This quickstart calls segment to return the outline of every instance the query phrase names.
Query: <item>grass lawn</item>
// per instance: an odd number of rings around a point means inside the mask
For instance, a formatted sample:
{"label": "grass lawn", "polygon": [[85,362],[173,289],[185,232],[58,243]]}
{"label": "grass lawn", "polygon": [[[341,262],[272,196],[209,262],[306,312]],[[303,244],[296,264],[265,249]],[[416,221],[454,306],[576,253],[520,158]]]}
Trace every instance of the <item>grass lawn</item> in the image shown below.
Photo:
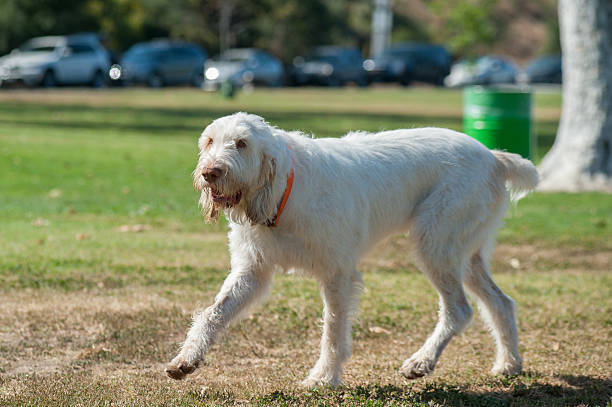
{"label": "grass lawn", "polygon": [[[5,406],[295,405],[612,406],[612,195],[599,194],[533,194],[511,209],[501,232],[493,266],[497,283],[518,303],[520,343],[526,373],[511,378],[489,377],[494,345],[479,318],[448,346],[432,376],[412,382],[404,380],[397,371],[403,360],[419,347],[436,323],[437,297],[432,287],[405,256],[407,241],[401,234],[388,240],[362,263],[366,286],[354,332],[354,355],[345,370],[345,387],[337,391],[324,388],[305,390],[297,385],[317,358],[322,304],[315,281],[285,275],[277,276],[270,300],[244,320],[232,326],[207,357],[207,363],[185,382],[167,380],[162,367],[174,356],[195,308],[209,305],[229,268],[224,221],[212,226],[203,224],[190,178],[197,156],[196,137],[212,119],[241,109],[261,115],[275,125],[330,138],[356,129],[373,131],[403,127],[440,126],[461,130],[461,92],[426,88],[385,88],[367,89],[260,89],[232,100],[190,89],[149,90],[143,89],[24,91],[0,91],[0,350],[0,405]],[[534,127],[538,141],[537,162],[553,142],[560,111],[559,93],[535,93]]]}

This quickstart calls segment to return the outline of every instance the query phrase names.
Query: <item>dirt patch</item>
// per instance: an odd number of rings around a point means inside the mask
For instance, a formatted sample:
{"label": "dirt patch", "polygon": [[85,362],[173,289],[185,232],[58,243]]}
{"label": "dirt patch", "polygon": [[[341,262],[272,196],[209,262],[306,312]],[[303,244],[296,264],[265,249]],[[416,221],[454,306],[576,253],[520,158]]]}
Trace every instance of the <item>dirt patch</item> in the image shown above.
{"label": "dirt patch", "polygon": [[[598,251],[581,248],[570,249],[566,248],[555,248],[532,245],[524,245],[498,244],[492,258],[492,272],[523,271],[535,269],[539,271],[552,270],[568,270],[572,269],[596,271],[612,271],[612,251]],[[375,271],[379,269],[389,270],[393,269],[404,270],[417,270],[412,261],[410,241],[407,235],[397,235],[387,240],[381,244],[366,257],[362,263],[362,271]]]}
{"label": "dirt patch", "polygon": [[532,245],[514,245],[502,244],[498,246],[494,255],[494,261],[510,264],[512,259],[518,259],[525,269],[531,268],[540,264],[547,265],[553,268],[580,268],[586,270],[612,270],[612,251],[592,251],[579,248],[574,249],[560,248],[552,248],[540,247]]}
{"label": "dirt patch", "polygon": [[[60,371],[73,365],[78,361],[111,359],[119,354],[130,354],[136,360],[141,360],[143,343],[149,353],[155,346],[151,342],[162,336],[150,330],[163,331],[169,314],[183,325],[193,310],[181,309],[162,296],[150,294],[142,290],[117,290],[109,295],[99,291],[95,293],[91,292],[62,293],[47,291],[6,294],[3,300],[4,313],[0,317],[0,371],[12,376],[23,373]],[[160,357],[158,353],[149,356],[148,359]],[[169,332],[173,331],[173,326],[168,326]],[[171,335],[167,335],[168,341],[173,339]],[[130,350],[124,347],[134,346]],[[163,349],[164,354],[170,350]]]}

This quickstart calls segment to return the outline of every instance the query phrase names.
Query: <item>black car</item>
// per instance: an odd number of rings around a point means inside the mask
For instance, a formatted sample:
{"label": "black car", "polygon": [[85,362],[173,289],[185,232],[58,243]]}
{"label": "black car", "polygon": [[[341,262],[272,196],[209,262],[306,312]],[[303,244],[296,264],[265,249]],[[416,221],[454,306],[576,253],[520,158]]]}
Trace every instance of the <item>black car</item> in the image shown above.
{"label": "black car", "polygon": [[194,44],[183,42],[164,40],[153,41],[135,44],[122,57],[119,66],[113,66],[114,72],[111,72],[111,77],[122,80],[124,84],[143,83],[151,87],[159,87],[170,85],[190,84],[199,88],[203,81],[203,69],[204,63],[207,58],[207,53],[200,47]]}
{"label": "black car", "polygon": [[379,57],[364,61],[364,68],[367,72],[371,81],[392,82],[398,82],[405,86],[414,81],[426,82],[438,85],[442,85],[445,77],[450,73],[451,55],[443,46],[417,43],[394,44]]}
{"label": "black car", "polygon": [[561,56],[547,56],[545,57],[538,58],[528,64],[524,71],[519,74],[519,80],[529,83],[543,83],[558,84],[562,83],[562,61]]}
{"label": "black car", "polygon": [[292,84],[297,85],[319,85],[336,87],[341,86],[349,82],[353,82],[360,86],[366,86],[368,82],[367,74],[363,67],[363,61],[361,53],[357,48],[334,46],[322,46],[316,48],[310,53],[305,56],[299,56],[294,59],[292,68],[290,74]]}

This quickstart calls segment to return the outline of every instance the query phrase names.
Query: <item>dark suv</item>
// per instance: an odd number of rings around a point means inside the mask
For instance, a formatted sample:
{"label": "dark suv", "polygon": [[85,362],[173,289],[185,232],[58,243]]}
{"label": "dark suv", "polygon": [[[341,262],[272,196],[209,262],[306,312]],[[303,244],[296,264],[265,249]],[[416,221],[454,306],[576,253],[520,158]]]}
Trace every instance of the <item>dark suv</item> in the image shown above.
{"label": "dark suv", "polygon": [[207,55],[205,51],[197,45],[184,42],[163,40],[135,44],[122,56],[120,64],[120,78],[124,84],[143,83],[151,87],[160,87],[168,85],[191,84],[197,87],[201,86],[203,81],[203,68]]}
{"label": "dark suv", "polygon": [[368,82],[367,74],[363,68],[363,61],[361,53],[357,48],[334,46],[322,46],[316,48],[310,53],[305,56],[299,56],[294,59],[291,71],[291,82],[295,85],[308,85],[341,86],[349,82],[353,82],[360,86],[366,86]]}
{"label": "dark suv", "polygon": [[451,55],[444,47],[438,45],[415,43],[404,43],[392,46],[379,57],[364,61],[364,67],[371,81],[392,82],[398,82],[406,86],[413,81],[425,82],[442,86],[444,78],[450,73]]}

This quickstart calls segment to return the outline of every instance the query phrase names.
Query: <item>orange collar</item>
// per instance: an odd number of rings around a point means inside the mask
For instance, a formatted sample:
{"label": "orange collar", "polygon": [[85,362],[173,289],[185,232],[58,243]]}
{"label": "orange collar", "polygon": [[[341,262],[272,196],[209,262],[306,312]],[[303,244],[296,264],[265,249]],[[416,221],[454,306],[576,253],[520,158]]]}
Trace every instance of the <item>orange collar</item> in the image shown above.
{"label": "orange collar", "polygon": [[276,215],[273,221],[268,221],[268,227],[276,227],[278,224],[281,215],[284,209],[292,190],[294,179],[294,173],[293,156],[292,159],[292,165],[287,181],[286,187],[279,207]]}

